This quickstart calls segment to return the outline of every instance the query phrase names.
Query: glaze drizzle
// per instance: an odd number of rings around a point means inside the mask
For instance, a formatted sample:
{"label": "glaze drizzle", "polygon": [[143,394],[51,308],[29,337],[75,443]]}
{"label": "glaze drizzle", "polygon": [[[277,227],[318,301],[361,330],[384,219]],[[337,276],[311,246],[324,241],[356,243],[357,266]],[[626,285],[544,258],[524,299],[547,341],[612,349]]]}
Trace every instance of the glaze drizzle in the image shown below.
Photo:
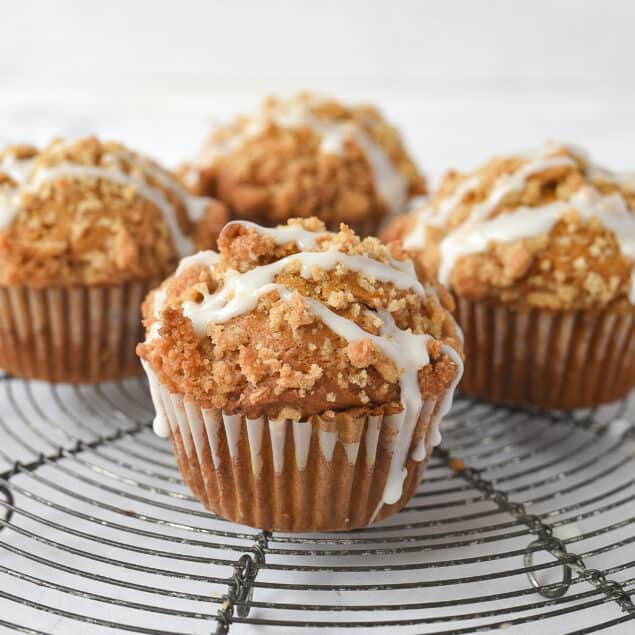
{"label": "glaze drizzle", "polygon": [[282,128],[297,129],[305,127],[309,128],[321,137],[320,152],[324,154],[342,154],[347,142],[352,141],[361,147],[372,170],[375,188],[391,213],[402,211],[407,201],[409,186],[408,179],[400,173],[382,147],[373,140],[361,124],[351,120],[343,121],[322,119],[313,114],[311,108],[322,103],[318,97],[309,101],[291,100],[277,103],[274,109],[261,108],[243,128],[233,127],[234,132],[228,139],[210,145],[203,152],[198,162],[201,165],[212,163],[222,156],[238,150],[246,141],[261,134],[272,123]]}
{"label": "glaze drizzle", "polygon": [[[512,173],[502,175],[495,183],[485,201],[473,207],[466,221],[453,228],[447,229],[447,224],[452,214],[468,194],[476,190],[482,182],[478,176],[472,176],[462,182],[450,196],[434,206],[428,204],[417,212],[415,226],[404,239],[404,246],[408,249],[421,249],[425,247],[426,226],[436,226],[448,230],[440,245],[440,261],[438,277],[443,284],[449,284],[452,272],[458,259],[466,255],[485,252],[491,243],[508,243],[516,240],[548,234],[562,216],[573,209],[585,220],[597,218],[606,229],[613,232],[623,254],[635,261],[635,211],[629,209],[624,197],[618,193],[603,195],[596,187],[586,184],[566,199],[534,207],[520,206],[512,210],[508,210],[492,218],[492,214],[510,193],[522,190],[530,177],[553,168],[575,166],[575,161],[569,157],[544,155],[554,151],[554,146],[549,144],[540,152],[529,155],[529,160]],[[616,175],[591,164],[587,169],[588,175],[597,176],[625,184],[631,183],[631,177]],[[630,303],[635,303],[635,266],[633,268],[629,297]],[[570,149],[577,156],[583,156],[579,150]]]}
{"label": "glaze drizzle", "polygon": [[[148,182],[148,177],[175,194],[182,203],[191,222],[196,222],[202,219],[211,202],[210,198],[190,196],[170,175],[142,157],[124,151],[103,155],[104,166],[91,166],[65,162],[51,167],[37,166],[34,159],[19,160],[9,155],[0,164],[0,171],[9,175],[16,183],[15,187],[3,188],[0,192],[0,230],[7,228],[21,209],[21,195],[25,192],[36,192],[45,183],[62,179],[89,178],[102,179],[117,184],[131,187],[141,196],[156,206],[160,211],[168,227],[176,249],[180,257],[190,254],[194,251],[192,240],[181,228],[177,220],[175,207],[168,199],[164,191]],[[126,161],[135,172],[130,173],[124,171],[121,161]],[[71,144],[68,140],[59,143],[57,147],[61,149]]]}

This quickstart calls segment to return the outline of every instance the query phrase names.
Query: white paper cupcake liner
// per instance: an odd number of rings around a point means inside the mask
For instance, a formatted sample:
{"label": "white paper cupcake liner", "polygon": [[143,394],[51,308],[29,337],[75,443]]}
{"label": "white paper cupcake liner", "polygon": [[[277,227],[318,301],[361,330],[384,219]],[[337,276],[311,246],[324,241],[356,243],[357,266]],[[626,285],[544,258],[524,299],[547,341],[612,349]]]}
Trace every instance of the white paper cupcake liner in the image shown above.
{"label": "white paper cupcake liner", "polygon": [[20,286],[0,288],[0,368],[15,376],[58,382],[92,383],[140,374],[141,368],[135,352],[136,345],[143,337],[140,310],[141,302],[157,280],[145,282],[135,282],[113,286],[36,289]]}
{"label": "white paper cupcake liner", "polygon": [[622,398],[635,386],[635,311],[629,310],[551,312],[538,309],[515,311],[501,305],[457,298],[457,319],[465,334],[466,369],[460,388],[465,393],[494,402],[529,405],[546,409],[570,409],[595,406]]}
{"label": "white paper cupcake liner", "polygon": [[[230,520],[262,529],[300,532],[354,529],[386,517],[401,509],[415,492],[435,441],[439,441],[438,420],[443,399],[425,401],[420,416],[409,437],[403,438],[404,424],[400,415],[357,415],[345,412],[313,416],[307,421],[272,420],[267,418],[247,419],[211,408],[202,408],[192,401],[170,391],[159,383],[154,373],[144,361],[157,414],[155,431],[171,438],[179,468],[190,488],[209,510]],[[387,492],[396,486],[390,484],[391,464],[396,447],[403,442],[407,444],[406,475],[399,478],[397,498],[385,503]]]}

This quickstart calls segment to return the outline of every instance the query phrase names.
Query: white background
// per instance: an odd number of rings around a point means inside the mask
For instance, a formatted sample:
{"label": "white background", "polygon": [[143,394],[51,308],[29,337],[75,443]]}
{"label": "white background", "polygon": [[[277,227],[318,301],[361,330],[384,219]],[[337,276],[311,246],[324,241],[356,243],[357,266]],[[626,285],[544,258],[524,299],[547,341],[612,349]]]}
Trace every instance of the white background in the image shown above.
{"label": "white background", "polygon": [[110,0],[106,2],[0,0],[0,142],[27,140],[42,143],[54,134],[96,133],[118,138],[173,165],[198,147],[209,121],[252,107],[263,94],[309,88],[347,98],[375,101],[399,124],[424,170],[436,177],[449,166],[468,167],[493,153],[536,145],[551,137],[587,146],[598,160],[620,169],[635,169],[635,2],[631,0],[401,1],[351,0],[236,2],[141,0]]}

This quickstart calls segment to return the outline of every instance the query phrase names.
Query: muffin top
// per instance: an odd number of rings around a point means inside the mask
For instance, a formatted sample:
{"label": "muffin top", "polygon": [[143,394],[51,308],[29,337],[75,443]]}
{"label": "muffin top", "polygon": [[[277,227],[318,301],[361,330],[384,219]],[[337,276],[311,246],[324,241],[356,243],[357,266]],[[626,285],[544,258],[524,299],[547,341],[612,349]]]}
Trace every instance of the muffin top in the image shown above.
{"label": "muffin top", "polygon": [[330,229],[337,229],[341,221],[356,226],[376,226],[387,212],[403,211],[408,197],[425,193],[425,181],[404,148],[398,132],[388,124],[376,109],[367,105],[345,106],[332,99],[321,98],[309,93],[302,93],[290,99],[267,98],[255,114],[238,117],[233,123],[214,131],[196,161],[180,170],[183,180],[195,193],[214,195],[228,204],[235,216],[253,220],[269,225],[286,222],[291,216],[319,216]]}
{"label": "muffin top", "polygon": [[428,271],[460,296],[475,300],[492,299],[513,305],[558,310],[600,309],[610,305],[629,307],[635,302],[633,271],[635,255],[635,176],[619,175],[592,164],[584,152],[568,146],[550,143],[537,152],[493,159],[470,173],[447,172],[438,190],[422,208],[397,220],[383,235],[386,240],[401,239],[406,249],[423,264]]}
{"label": "muffin top", "polygon": [[217,235],[227,218],[225,207],[212,199],[194,197],[183,189],[176,179],[154,162],[131,151],[117,143],[103,143],[92,137],[73,141],[55,140],[42,151],[29,146],[10,146],[0,152],[0,284],[34,287],[112,284],[167,275],[173,271],[180,257],[192,253],[197,248],[215,247]]}
{"label": "muffin top", "polygon": [[265,415],[272,420],[306,420],[315,415],[335,416],[339,410],[353,415],[409,413],[408,421],[416,421],[424,399],[443,398],[438,416],[446,411],[462,371],[462,338],[449,310],[453,302],[448,293],[418,280],[412,263],[397,246],[391,251],[375,238],[360,239],[343,223],[338,233],[327,232],[321,220],[295,219],[274,229],[264,228],[247,221],[230,222],[219,235],[219,255],[209,250],[183,260],[175,274],[148,296],[143,308],[148,339],[136,349],[144,362],[172,392],[185,395],[202,406],[255,419]]}

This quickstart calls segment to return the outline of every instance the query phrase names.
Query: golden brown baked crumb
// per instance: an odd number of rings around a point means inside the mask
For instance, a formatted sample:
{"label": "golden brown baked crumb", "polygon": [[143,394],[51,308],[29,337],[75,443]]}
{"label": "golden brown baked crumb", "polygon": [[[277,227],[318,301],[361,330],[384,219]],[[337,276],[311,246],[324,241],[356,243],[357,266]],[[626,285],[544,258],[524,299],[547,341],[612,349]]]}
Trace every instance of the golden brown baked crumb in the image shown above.
{"label": "golden brown baked crumb", "polygon": [[236,218],[250,219],[269,226],[284,222],[292,216],[306,217],[319,216],[330,229],[336,230],[341,221],[368,233],[374,232],[391,205],[378,189],[376,176],[360,136],[367,140],[386,157],[403,181],[405,196],[425,194],[425,182],[404,147],[397,131],[387,123],[376,109],[370,106],[347,107],[332,99],[320,99],[308,93],[303,93],[287,100],[268,98],[254,116],[240,116],[232,124],[215,130],[198,160],[182,168],[179,173],[183,180],[195,193],[215,196],[227,204]]}
{"label": "golden brown baked crumb", "polygon": [[[404,256],[397,245],[392,252],[376,238],[361,239],[342,223],[339,233],[322,233],[313,247],[299,250],[295,241],[279,244],[256,227],[241,223],[230,223],[219,236],[220,259],[213,265],[193,264],[166,281],[144,304],[145,325],[151,336],[137,348],[140,356],[149,362],[161,382],[177,393],[187,395],[203,406],[239,412],[251,418],[265,414],[271,418],[283,417],[296,420],[329,410],[360,409],[366,412],[395,412],[400,410],[399,369],[369,336],[348,341],[331,330],[307,304],[310,298],[371,334],[378,335],[385,321],[379,317],[382,311],[390,313],[398,328],[430,336],[427,346],[431,363],[422,362],[418,375],[422,397],[437,397],[446,391],[459,370],[442,346],[449,345],[461,354],[462,346],[449,310],[452,302],[447,293],[438,296],[430,290],[424,295],[412,288],[403,288],[338,263],[332,267],[313,266],[304,272],[299,258],[292,257],[300,252],[338,252],[391,264]],[[191,320],[184,315],[184,302],[199,302],[210,294],[223,289],[232,276],[274,263],[285,257],[291,257],[272,279],[289,293],[284,299],[276,288],[261,295],[253,307],[221,323],[208,322],[204,335],[196,334]],[[289,226],[319,232],[325,231],[322,221],[291,219]],[[160,292],[164,309],[154,306]]]}
{"label": "golden brown baked crumb", "polygon": [[454,458],[449,461],[449,465],[450,469],[456,473],[459,473],[465,470],[465,463],[463,459],[459,458]]}
{"label": "golden brown baked crumb", "polygon": [[[192,241],[191,247],[205,248],[214,247],[216,238],[227,217],[225,206],[215,201],[196,201],[199,218],[191,218],[187,209],[193,200],[173,177],[154,162],[128,150],[121,144],[109,142],[105,143],[92,137],[74,141],[55,140],[41,152],[31,146],[10,146],[0,153],[0,284],[34,287],[110,284],[164,276],[173,271],[179,257],[177,240]],[[165,214],[173,216],[176,230],[170,227]]]}
{"label": "golden brown baked crumb", "polygon": [[529,229],[525,235],[508,240],[490,240],[484,248],[471,253],[460,252],[453,264],[447,282],[458,295],[474,300],[491,298],[516,306],[526,305],[554,310],[604,307],[612,303],[628,303],[634,260],[621,250],[618,235],[602,222],[609,196],[611,210],[624,207],[622,214],[635,214],[635,189],[625,181],[593,165],[578,151],[566,146],[549,144],[537,162],[560,158],[569,159],[565,164],[547,163],[520,181],[520,187],[507,187],[482,218],[475,218],[510,176],[521,172],[536,158],[524,156],[495,158],[470,173],[448,172],[426,207],[427,212],[400,217],[381,235],[385,241],[402,240],[410,249],[411,253],[431,275],[438,275],[443,257],[442,248],[458,238],[470,240],[491,220],[521,211],[518,223],[528,224],[532,214],[542,214],[547,206],[560,204],[558,217],[546,230],[536,235]]}

